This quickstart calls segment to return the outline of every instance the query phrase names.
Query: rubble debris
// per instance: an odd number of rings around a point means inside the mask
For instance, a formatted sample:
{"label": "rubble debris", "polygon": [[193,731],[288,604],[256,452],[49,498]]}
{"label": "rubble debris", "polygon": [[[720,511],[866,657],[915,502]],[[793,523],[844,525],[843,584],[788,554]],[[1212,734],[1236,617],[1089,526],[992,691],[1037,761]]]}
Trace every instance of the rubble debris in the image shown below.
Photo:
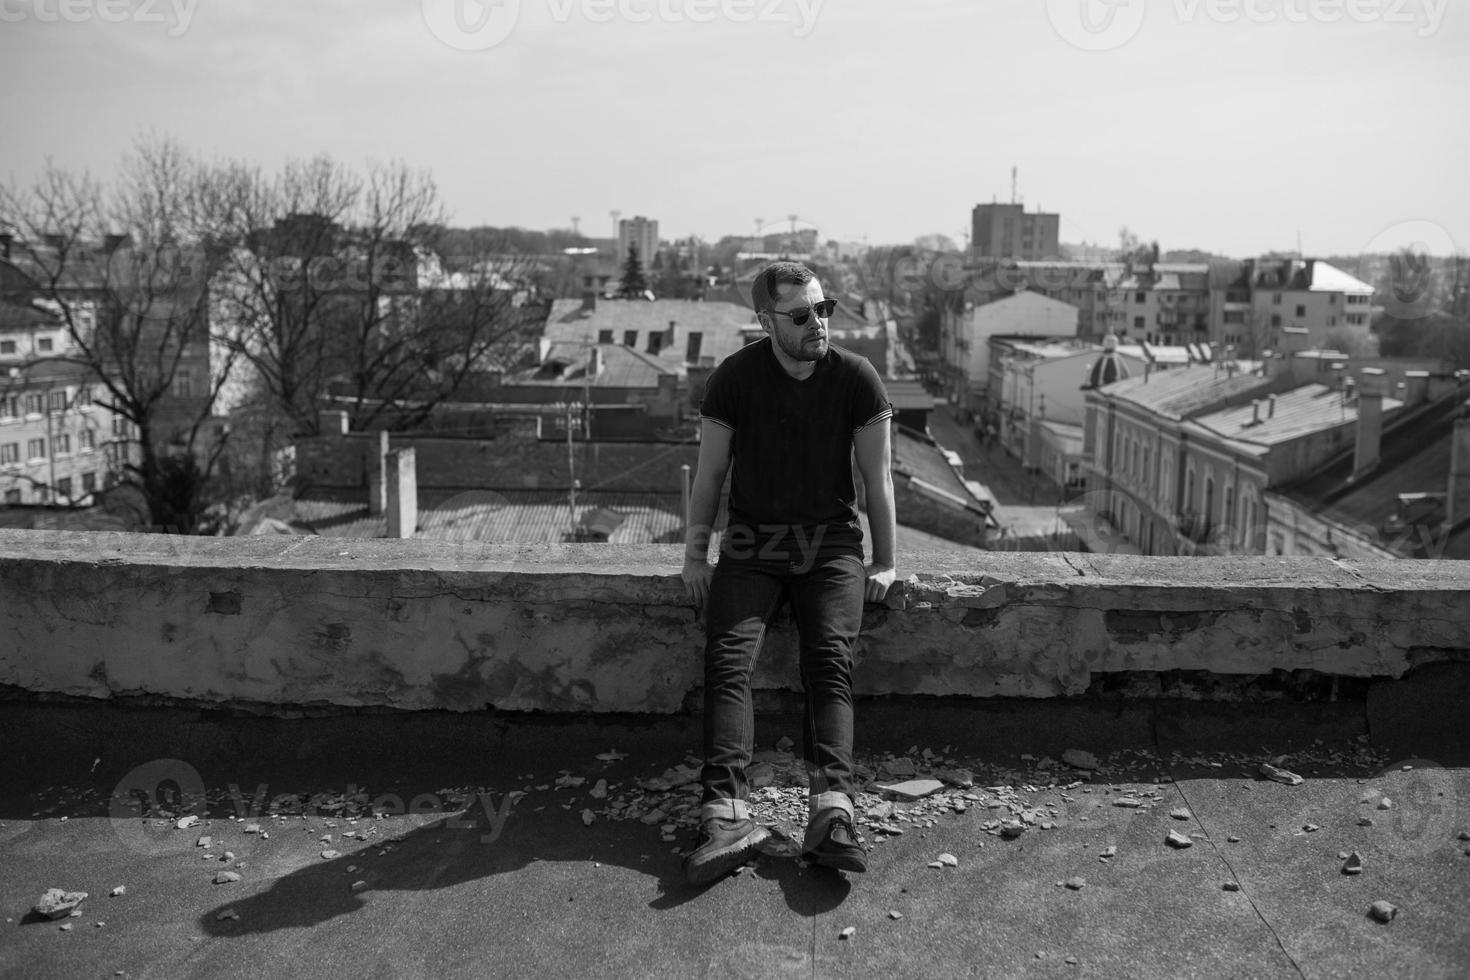
{"label": "rubble debris", "polygon": [[935,779],[918,779],[896,784],[880,785],[876,788],[884,793],[894,795],[907,800],[916,800],[925,798],[944,789],[944,783]]}
{"label": "rubble debris", "polygon": [[1062,761],[1071,767],[1090,771],[1097,770],[1099,766],[1099,761],[1096,755],[1084,750],[1072,748],[1065,750],[1062,754]]}
{"label": "rubble debris", "polygon": [[240,916],[236,910],[229,908],[220,911],[216,916],[216,921],[239,920]]}
{"label": "rubble debris", "polygon": [[175,825],[176,829],[183,830],[191,828],[199,823],[199,816],[190,814],[177,820]]}
{"label": "rubble debris", "polygon": [[352,883],[350,887],[350,891],[357,892],[366,889],[369,884],[364,880],[357,880]]}
{"label": "rubble debris", "polygon": [[581,812],[581,819],[585,826],[591,826],[596,819],[595,815],[591,809],[583,809]]}
{"label": "rubble debris", "polygon": [[1362,858],[1355,850],[1348,855],[1341,869],[1343,874],[1348,875],[1355,875],[1360,874],[1363,870],[1363,865]]}
{"label": "rubble debris", "polygon": [[882,771],[893,776],[915,776],[918,771],[916,766],[912,760],[902,757],[885,760],[881,767]]}
{"label": "rubble debris", "polygon": [[1371,916],[1376,920],[1380,922],[1386,923],[1395,918],[1399,908],[1388,902],[1383,900],[1379,900],[1372,903],[1369,910]]}
{"label": "rubble debris", "polygon": [[896,910],[890,910],[887,914],[890,919],[895,921],[903,918],[903,914]]}
{"label": "rubble debris", "polygon": [[1192,819],[1192,813],[1188,808],[1182,807],[1171,810],[1170,815],[1173,819],[1185,821]]}
{"label": "rubble debris", "polygon": [[972,771],[966,768],[947,768],[936,771],[936,776],[950,785],[966,789],[973,787],[974,783],[974,775]]}
{"label": "rubble debris", "polygon": [[71,931],[73,927],[70,923],[65,923],[59,927],[61,931]]}
{"label": "rubble debris", "polygon": [[1018,838],[1024,833],[1026,828],[1024,822],[1013,820],[1002,822],[1000,829],[1001,835],[1004,839],[1011,840]]}
{"label": "rubble debris", "polygon": [[942,866],[953,867],[957,867],[958,863],[957,857],[951,853],[946,852],[938,855],[937,860]]}
{"label": "rubble debris", "polygon": [[58,888],[49,888],[32,908],[35,913],[53,920],[70,916],[89,895],[85,892],[67,892]]}
{"label": "rubble debris", "polygon": [[241,875],[233,871],[222,871],[213,878],[213,883],[217,884],[221,884],[237,882],[241,880]]}
{"label": "rubble debris", "polygon": [[841,930],[839,934],[839,940],[846,940],[850,939],[855,935],[856,929],[852,926],[848,926]]}
{"label": "rubble debris", "polygon": [[208,847],[212,845],[213,841],[211,836],[206,835],[198,837],[195,847]]}
{"label": "rubble debris", "polygon": [[1067,879],[1064,883],[1066,888],[1070,890],[1080,890],[1085,887],[1086,882],[1085,878],[1079,876]]}
{"label": "rubble debris", "polygon": [[1113,845],[1109,845],[1100,853],[1099,857],[1107,859],[1117,856],[1117,847]]}
{"label": "rubble debris", "polygon": [[792,739],[786,736],[783,736],[776,741],[775,746],[776,750],[780,752],[790,752],[795,744]]}
{"label": "rubble debris", "polygon": [[627,754],[612,749],[607,752],[596,754],[596,758],[600,761],[609,762],[619,761],[623,759],[627,758]]}
{"label": "rubble debris", "polygon": [[323,859],[330,860],[340,857],[340,852],[332,849],[328,849],[321,851],[320,855]]}
{"label": "rubble debris", "polygon": [[120,897],[126,894],[126,885],[120,885],[114,887],[109,893],[109,897]]}
{"label": "rubble debris", "polygon": [[1227,881],[1223,883],[1223,890],[1230,892],[1238,892],[1240,889],[1238,882],[1232,881]]}
{"label": "rubble debris", "polygon": [[1226,839],[1228,843],[1237,843],[1241,842],[1241,838],[1237,835],[1228,835]]}
{"label": "rubble debris", "polygon": [[1262,763],[1259,768],[1259,774],[1269,780],[1293,786],[1302,784],[1304,780],[1300,775],[1269,763]]}
{"label": "rubble debris", "polygon": [[1183,849],[1192,846],[1193,841],[1189,836],[1170,829],[1166,838],[1166,843],[1175,848]]}
{"label": "rubble debris", "polygon": [[242,832],[245,834],[262,834],[261,824],[253,822],[251,823],[247,823]]}
{"label": "rubble debris", "polygon": [[1129,796],[1123,796],[1113,801],[1113,805],[1117,807],[1132,808],[1139,808],[1143,806],[1143,801],[1137,797]]}
{"label": "rubble debris", "polygon": [[1380,810],[1387,810],[1393,808],[1394,804],[1392,800],[1386,796],[1378,801],[1377,808]]}
{"label": "rubble debris", "polygon": [[1369,827],[1374,825],[1374,822],[1371,817],[1363,816],[1358,819],[1357,825],[1361,827]]}
{"label": "rubble debris", "polygon": [[1317,825],[1312,823],[1308,823],[1303,825],[1301,829],[1306,833],[1313,833],[1321,828]]}

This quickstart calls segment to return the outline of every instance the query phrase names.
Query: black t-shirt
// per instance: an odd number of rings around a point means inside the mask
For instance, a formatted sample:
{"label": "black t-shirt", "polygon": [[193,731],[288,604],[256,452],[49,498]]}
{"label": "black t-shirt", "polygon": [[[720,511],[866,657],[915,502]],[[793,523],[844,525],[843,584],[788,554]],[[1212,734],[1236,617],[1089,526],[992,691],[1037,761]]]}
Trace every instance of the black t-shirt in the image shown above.
{"label": "black t-shirt", "polygon": [[732,469],[728,525],[720,545],[723,554],[786,554],[809,546],[822,554],[850,552],[862,558],[862,536],[852,475],[853,436],[859,429],[891,419],[892,408],[877,372],[867,359],[832,344],[806,380],[793,379],[780,365],[768,336],[727,357],[709,376],[700,416],[731,430]]}

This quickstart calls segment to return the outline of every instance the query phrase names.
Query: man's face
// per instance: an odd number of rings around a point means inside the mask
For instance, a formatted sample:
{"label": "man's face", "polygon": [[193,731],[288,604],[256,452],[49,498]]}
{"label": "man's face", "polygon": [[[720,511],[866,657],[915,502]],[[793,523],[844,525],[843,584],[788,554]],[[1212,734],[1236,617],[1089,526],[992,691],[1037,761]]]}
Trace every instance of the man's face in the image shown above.
{"label": "man's face", "polygon": [[[806,362],[817,361],[826,356],[829,347],[827,318],[817,316],[809,309],[826,298],[818,280],[813,279],[802,288],[792,284],[783,284],[772,310],[779,311],[766,313],[767,331],[783,353],[794,360]],[[794,312],[799,315],[804,311],[810,314],[803,325],[797,326],[788,314]]]}

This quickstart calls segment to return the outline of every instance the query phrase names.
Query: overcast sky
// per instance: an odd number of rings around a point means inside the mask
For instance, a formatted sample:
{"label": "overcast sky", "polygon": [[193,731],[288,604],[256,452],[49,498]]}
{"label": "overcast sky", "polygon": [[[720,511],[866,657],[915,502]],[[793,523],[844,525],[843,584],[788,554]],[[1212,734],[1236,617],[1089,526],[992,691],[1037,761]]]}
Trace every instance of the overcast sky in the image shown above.
{"label": "overcast sky", "polygon": [[1014,164],[1025,206],[1060,213],[1062,240],[1115,244],[1120,225],[1167,248],[1201,248],[1242,257],[1275,248],[1350,255],[1419,240],[1437,252],[1470,248],[1470,128],[1464,123],[1470,84],[1470,7],[1434,0],[750,0],[410,0],[0,0],[0,178],[31,179],[46,159],[104,176],[141,131],[163,132],[208,155],[241,156],[272,167],[289,157],[326,153],[348,162],[395,158],[432,171],[455,223],[567,228],[578,215],[584,234],[609,235],[612,210],[658,218],[662,236],[744,234],[793,214],[826,237],[894,244],[937,232],[962,243],[973,204],[1010,198]]}

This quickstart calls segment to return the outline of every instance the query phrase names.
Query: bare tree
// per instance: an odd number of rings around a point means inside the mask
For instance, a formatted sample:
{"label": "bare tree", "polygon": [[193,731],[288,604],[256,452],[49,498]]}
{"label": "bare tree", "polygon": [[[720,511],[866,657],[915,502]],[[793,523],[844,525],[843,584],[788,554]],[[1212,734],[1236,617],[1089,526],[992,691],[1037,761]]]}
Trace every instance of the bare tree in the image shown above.
{"label": "bare tree", "polygon": [[114,436],[111,447],[119,478],[141,491],[152,526],[186,533],[195,529],[208,501],[206,491],[228,434],[213,421],[213,407],[231,365],[228,357],[211,365],[208,323],[208,286],[215,255],[209,244],[213,216],[200,212],[194,188],[201,175],[198,165],[172,140],[144,137],[124,159],[113,187],[49,164],[35,183],[0,187],[0,227],[12,237],[13,297],[53,314],[66,329],[65,349],[35,359],[29,367],[68,363],[84,370],[99,403],[130,423],[130,434]]}
{"label": "bare tree", "polygon": [[276,407],[277,423],[267,423],[266,440],[273,445],[295,433],[315,433],[319,410],[330,404],[346,407],[356,428],[397,427],[420,422],[476,372],[501,367],[545,321],[531,312],[535,263],[530,257],[485,251],[469,255],[442,255],[445,217],[432,176],[399,163],[370,165],[362,175],[325,156],[290,164],[276,177],[236,163],[214,182],[232,219],[229,255],[218,302],[218,335],[249,365],[248,379]]}

